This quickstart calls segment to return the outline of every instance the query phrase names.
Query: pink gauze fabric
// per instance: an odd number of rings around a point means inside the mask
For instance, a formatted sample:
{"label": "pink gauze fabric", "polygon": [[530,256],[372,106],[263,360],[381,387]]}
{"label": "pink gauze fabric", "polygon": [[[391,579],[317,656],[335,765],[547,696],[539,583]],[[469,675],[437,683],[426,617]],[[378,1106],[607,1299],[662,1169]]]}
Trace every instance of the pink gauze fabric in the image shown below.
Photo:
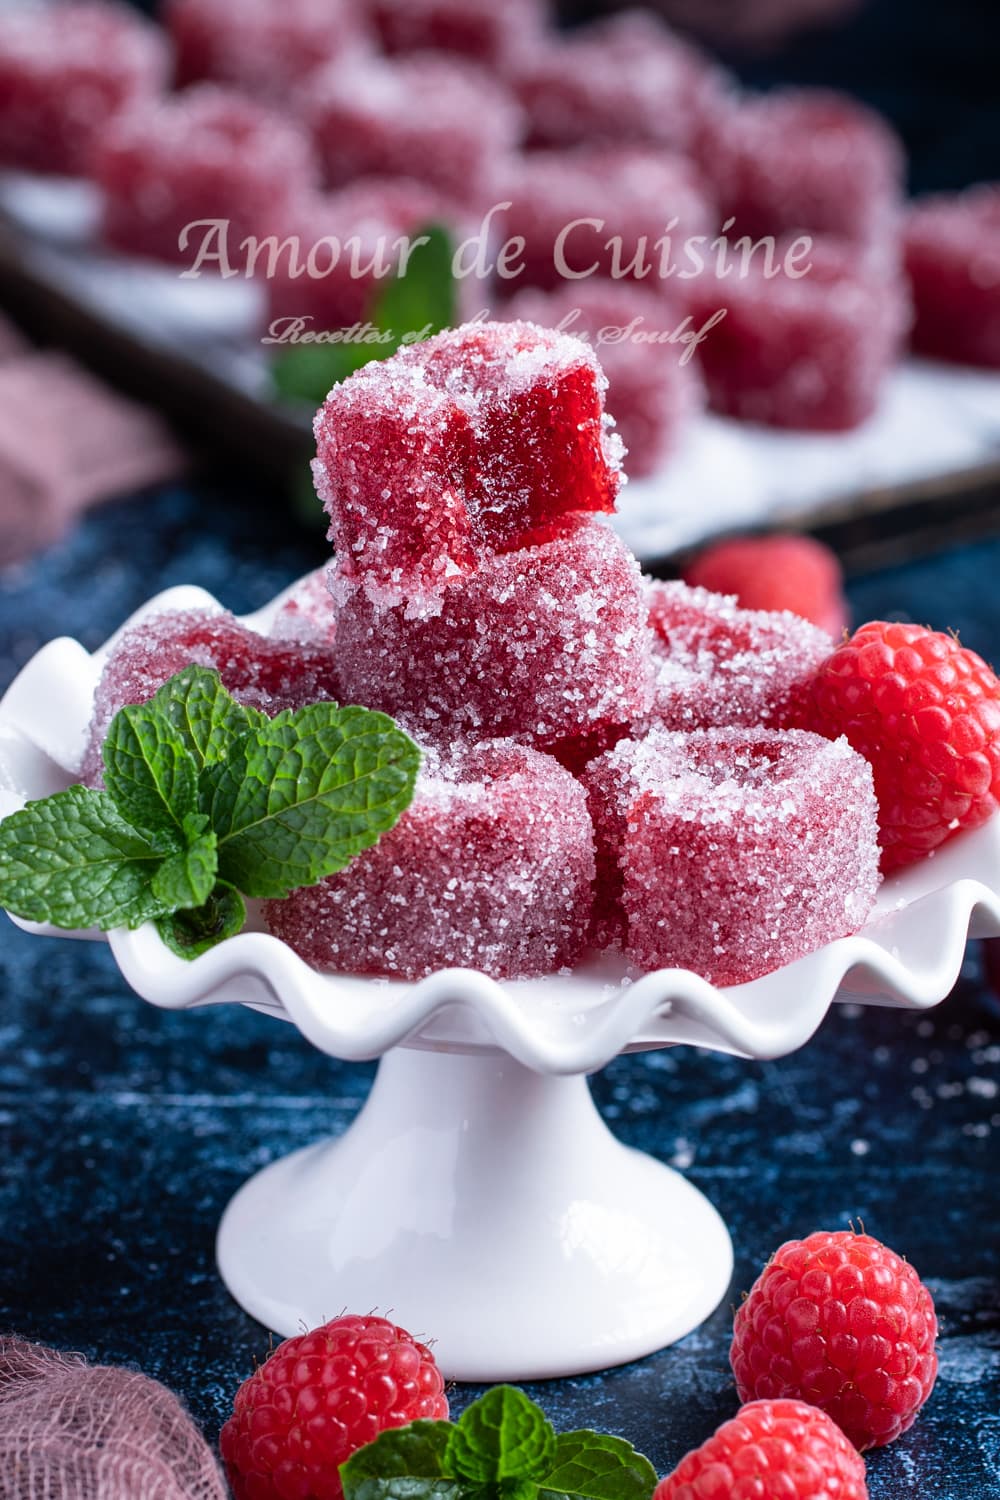
{"label": "pink gauze fabric", "polygon": [[0,1337],[0,1500],[225,1500],[228,1493],[210,1450],[178,1398],[158,1382],[139,1373],[116,1367],[90,1365],[79,1355],[62,1353],[12,1337]]}

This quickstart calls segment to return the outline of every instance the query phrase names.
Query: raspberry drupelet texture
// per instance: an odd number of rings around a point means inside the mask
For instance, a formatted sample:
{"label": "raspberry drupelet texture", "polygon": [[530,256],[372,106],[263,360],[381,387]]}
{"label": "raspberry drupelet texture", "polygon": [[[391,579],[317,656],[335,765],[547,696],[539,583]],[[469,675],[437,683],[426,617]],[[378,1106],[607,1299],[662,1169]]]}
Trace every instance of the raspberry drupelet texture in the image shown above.
{"label": "raspberry drupelet texture", "polygon": [[267,928],[317,968],[416,979],[445,967],[469,966],[503,979],[551,973],[580,959],[589,931],[594,870],[593,832],[583,787],[552,758],[507,741],[489,743],[426,757],[413,802],[396,826],[338,875],[265,906]]}
{"label": "raspberry drupelet texture", "polygon": [[684,578],[689,585],[736,597],[741,608],[770,611],[789,611],[811,622],[838,639],[847,625],[847,606],[843,594],[843,575],[834,551],[814,538],[804,535],[776,535],[757,537],[738,537],[712,544],[696,555],[685,569]]}
{"label": "raspberry drupelet texture", "polygon": [[329,515],[341,579],[358,578],[371,598],[383,606],[443,588],[495,554],[509,552],[566,531],[575,513],[612,511],[620,484],[621,444],[603,411],[606,382],[593,353],[574,338],[519,323],[463,326],[411,347],[387,361],[371,363],[332,390],[316,419],[315,483]]}
{"label": "raspberry drupelet texture", "polygon": [[653,638],[654,698],[650,721],[667,729],[682,730],[731,726],[782,728],[804,727],[816,672],[829,655],[831,641],[826,633],[790,612],[740,609],[734,598],[676,581],[652,582],[645,587]]}
{"label": "raspberry drupelet texture", "polygon": [[913,294],[916,315],[911,343],[918,352],[944,359],[1000,369],[1000,183],[990,183],[953,195],[943,195],[917,200],[908,213],[904,234],[905,263]]}
{"label": "raspberry drupelet texture", "polygon": [[130,626],[111,649],[96,691],[88,745],[81,773],[83,780],[94,785],[102,775],[101,749],[113,716],[124,705],[145,702],[173,675],[191,663],[217,669],[224,685],[237,700],[271,715],[321,700],[340,700],[340,678],[335,654],[327,640],[308,639],[308,632],[291,631],[291,638],[269,640],[244,626],[230,613],[194,610],[157,614]]}
{"label": "raspberry drupelet texture", "polygon": [[167,81],[170,65],[169,49],[161,31],[140,17],[131,6],[96,0],[75,0],[71,6],[12,6],[0,10],[0,166],[42,173],[77,175],[87,173],[94,144],[118,112],[140,99],[154,97]]}
{"label": "raspberry drupelet texture", "polygon": [[757,1401],[743,1407],[735,1417],[721,1426],[711,1438],[684,1458],[674,1472],[658,1484],[652,1500],[869,1500],[864,1462],[836,1425],[822,1411],[797,1401]]}
{"label": "raspberry drupelet texture", "polygon": [[236,1500],[343,1500],[338,1467],[381,1432],[420,1419],[447,1420],[449,1410],[441,1374],[429,1349],[402,1329],[380,1317],[344,1315],[315,1330],[283,1342],[238,1390],[233,1413],[220,1434],[220,1450]]}
{"label": "raspberry drupelet texture", "polygon": [[823,663],[813,685],[809,726],[825,735],[843,735],[872,765],[878,802],[883,871],[891,871],[930,853],[957,832],[982,825],[1000,806],[1000,681],[983,660],[952,637],[918,625],[875,621],[864,625]]}
{"label": "raspberry drupelet texture", "polygon": [[741,1400],[795,1398],[823,1408],[859,1450],[885,1445],[908,1429],[931,1392],[938,1368],[935,1347],[937,1322],[932,1298],[912,1266],[869,1235],[842,1231],[815,1233],[804,1240],[787,1242],[777,1251],[736,1313],[731,1361]]}
{"label": "raspberry drupelet texture", "polygon": [[612,531],[595,520],[577,518],[571,533],[543,544],[486,558],[474,572],[456,580],[428,604],[412,601],[386,608],[378,606],[358,581],[335,578],[337,664],[347,697],[402,719],[419,743],[447,746],[459,735],[471,738],[510,737],[546,750],[566,739],[600,732],[610,725],[629,725],[651,709],[653,681],[641,576],[634,558]]}
{"label": "raspberry drupelet texture", "polygon": [[871,911],[878,885],[875,803],[869,766],[842,740],[832,743],[808,732],[729,728],[677,734],[655,729],[641,740],[626,739],[587,767],[583,775],[595,828],[597,859],[595,922],[598,943],[622,938],[626,954],[641,970],[684,967],[721,986],[746,983],[859,929]]}

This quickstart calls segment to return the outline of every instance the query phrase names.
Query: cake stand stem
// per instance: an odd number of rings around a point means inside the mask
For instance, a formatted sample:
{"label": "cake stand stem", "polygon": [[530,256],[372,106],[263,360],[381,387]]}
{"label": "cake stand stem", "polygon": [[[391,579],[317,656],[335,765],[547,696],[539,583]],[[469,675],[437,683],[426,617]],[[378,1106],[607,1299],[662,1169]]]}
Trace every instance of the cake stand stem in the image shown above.
{"label": "cake stand stem", "polygon": [[220,1271],[235,1299],[266,1326],[288,1336],[343,1312],[386,1312],[416,1335],[433,1339],[440,1364],[450,1379],[490,1382],[576,1374],[631,1360],[673,1342],[698,1325],[725,1296],[733,1265],[726,1226],[705,1198],[676,1172],[615,1140],[596,1111],[584,1076],[556,1077],[534,1073],[503,1054],[452,1054],[399,1049],[384,1056],[367,1103],[348,1132],[274,1163],[245,1184],[225,1211],[217,1240]]}

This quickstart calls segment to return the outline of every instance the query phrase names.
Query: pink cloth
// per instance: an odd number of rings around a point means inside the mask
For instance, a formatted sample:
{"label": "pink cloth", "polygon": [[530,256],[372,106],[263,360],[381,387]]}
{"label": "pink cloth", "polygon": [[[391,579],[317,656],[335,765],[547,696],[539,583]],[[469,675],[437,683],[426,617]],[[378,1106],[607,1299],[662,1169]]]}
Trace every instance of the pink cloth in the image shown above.
{"label": "pink cloth", "polygon": [[62,354],[31,352],[4,358],[5,331],[0,325],[0,564],[16,561],[60,538],[80,512],[99,502],[176,476],[184,468],[184,459],[160,417],[117,395]]}
{"label": "pink cloth", "polygon": [[226,1500],[227,1491],[212,1454],[177,1397],[151,1378],[121,1368],[89,1365],[80,1355],[66,1355],[13,1337],[0,1339],[0,1500]]}

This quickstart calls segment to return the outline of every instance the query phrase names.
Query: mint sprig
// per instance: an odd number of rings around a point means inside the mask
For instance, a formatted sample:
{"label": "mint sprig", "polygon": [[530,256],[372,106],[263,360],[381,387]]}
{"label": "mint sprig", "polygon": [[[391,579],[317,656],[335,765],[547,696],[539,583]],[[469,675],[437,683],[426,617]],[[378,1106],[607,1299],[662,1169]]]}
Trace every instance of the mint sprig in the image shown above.
{"label": "mint sprig", "polygon": [[649,1500],[658,1480],[651,1463],[622,1438],[586,1430],[557,1435],[540,1408],[514,1387],[499,1385],[471,1405],[457,1423],[421,1421],[385,1433],[352,1456],[340,1469],[345,1500]]}
{"label": "mint sprig", "polygon": [[247,917],[243,896],[280,898],[338,872],[394,825],[411,801],[420,757],[416,745],[384,714],[324,701],[270,718],[233,701],[214,670],[191,665],[174,676],[146,703],[124,708],[113,718],[104,746],[105,792],[77,786],[24,807],[0,823],[0,903],[19,917],[68,929],[134,927],[155,919],[164,942],[176,953],[190,959],[241,930]]}

